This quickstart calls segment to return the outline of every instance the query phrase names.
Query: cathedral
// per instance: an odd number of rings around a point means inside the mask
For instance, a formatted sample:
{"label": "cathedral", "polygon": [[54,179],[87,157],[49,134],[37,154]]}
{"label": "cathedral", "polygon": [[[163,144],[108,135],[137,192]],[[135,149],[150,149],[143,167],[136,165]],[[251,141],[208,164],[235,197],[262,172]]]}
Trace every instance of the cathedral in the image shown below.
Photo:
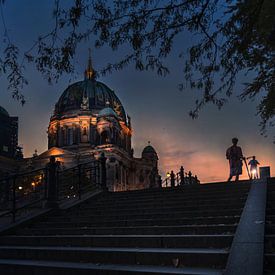
{"label": "cathedral", "polygon": [[50,156],[55,156],[60,163],[61,169],[70,168],[80,163],[84,163],[98,158],[103,152],[107,159],[107,186],[110,191],[117,191],[139,189],[154,187],[158,184],[158,156],[154,148],[149,144],[144,148],[141,158],[134,157],[131,141],[132,135],[131,117],[127,115],[121,102],[114,91],[101,82],[96,80],[96,75],[92,65],[91,57],[89,57],[87,69],[85,69],[84,80],[74,83],[66,88],[55,105],[53,115],[51,116],[48,128],[48,150],[39,155],[36,154],[25,162],[26,168],[29,166],[34,169],[46,165]]}

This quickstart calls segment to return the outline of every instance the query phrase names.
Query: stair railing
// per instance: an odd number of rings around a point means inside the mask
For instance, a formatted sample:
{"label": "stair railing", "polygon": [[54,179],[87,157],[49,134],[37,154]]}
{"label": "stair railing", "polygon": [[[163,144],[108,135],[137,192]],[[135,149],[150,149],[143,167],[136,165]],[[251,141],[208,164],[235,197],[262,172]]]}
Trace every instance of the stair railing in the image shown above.
{"label": "stair railing", "polygon": [[66,169],[61,169],[59,163],[52,158],[45,168],[11,175],[0,179],[0,226],[11,221],[14,222],[19,219],[45,208],[50,208],[57,207],[61,202],[72,200],[80,200],[83,195],[98,189],[107,190],[106,183],[106,158],[103,153],[98,160],[94,160],[84,163],[80,163],[73,167]]}
{"label": "stair railing", "polygon": [[184,170],[182,166],[181,165],[180,171],[175,174],[173,171],[167,173],[166,177],[162,182],[161,184],[162,188],[173,187],[180,186],[188,184],[199,184],[200,182],[197,177],[192,175],[191,171],[188,172],[190,173],[184,173]]}
{"label": "stair railing", "polygon": [[57,171],[57,186],[58,200],[60,201],[72,199],[81,199],[83,194],[87,193],[94,187],[101,187],[100,182],[100,161],[91,161],[84,163],[78,164],[78,165],[68,169],[60,171]]}
{"label": "stair railing", "polygon": [[45,168],[39,169],[22,173],[19,173],[5,177],[0,180],[0,218],[4,219],[11,216],[13,223],[16,219],[16,216],[20,216],[28,213],[33,211],[38,208],[42,207],[47,195],[47,172]]}

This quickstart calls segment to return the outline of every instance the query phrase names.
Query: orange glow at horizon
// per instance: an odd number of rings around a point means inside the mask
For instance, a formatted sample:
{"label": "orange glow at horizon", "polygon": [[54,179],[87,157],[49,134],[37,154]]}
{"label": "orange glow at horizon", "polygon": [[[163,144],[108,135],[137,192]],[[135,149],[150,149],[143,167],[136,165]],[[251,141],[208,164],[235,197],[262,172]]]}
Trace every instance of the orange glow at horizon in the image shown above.
{"label": "orange glow at horizon", "polygon": [[[182,136],[178,136],[171,138],[167,132],[154,138],[151,138],[152,144],[159,156],[159,171],[163,179],[166,178],[166,174],[172,170],[176,173],[179,172],[181,164],[184,168],[186,174],[191,171],[193,175],[197,175],[199,180],[203,183],[227,181],[229,174],[229,163],[225,156],[225,152],[228,147],[231,146],[230,142],[225,144],[218,144],[213,140],[206,140],[195,137],[192,139]],[[271,172],[271,176],[275,176],[275,172],[273,167],[275,167],[275,161],[274,154],[271,152],[269,143],[248,144],[243,142],[244,143],[239,145],[242,147],[244,156],[256,155],[256,157],[260,164],[258,167],[270,166]],[[241,179],[249,179],[245,164],[243,163]],[[144,148],[144,144],[138,142],[137,147]],[[146,133],[139,133],[147,137]]]}
{"label": "orange glow at horizon", "polygon": [[[197,175],[200,181],[205,183],[210,182],[214,182],[227,181],[229,174],[229,165],[228,161],[222,156],[214,153],[208,152],[201,152],[200,154],[196,154],[192,157],[188,156],[185,159],[184,152],[181,158],[170,156],[160,155],[160,161],[159,170],[163,177],[165,177],[166,173],[172,170],[175,172],[179,172],[180,167],[182,164],[186,172],[191,171],[193,175]],[[275,162],[270,158],[268,157],[263,160],[261,158],[259,167],[270,166],[271,172],[271,176],[275,176],[274,172],[272,168],[275,167]],[[240,176],[240,180],[249,179],[245,164],[243,162],[242,171],[242,175]]]}

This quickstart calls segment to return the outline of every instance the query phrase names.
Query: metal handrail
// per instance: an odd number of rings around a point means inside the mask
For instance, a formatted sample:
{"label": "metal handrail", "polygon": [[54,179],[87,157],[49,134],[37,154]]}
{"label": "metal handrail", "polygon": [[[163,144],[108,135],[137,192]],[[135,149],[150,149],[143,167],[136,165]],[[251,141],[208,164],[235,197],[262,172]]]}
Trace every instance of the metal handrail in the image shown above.
{"label": "metal handrail", "polygon": [[[50,168],[47,164],[47,167],[10,175],[9,175],[0,179],[0,182],[5,182],[2,186],[3,190],[1,200],[3,205],[6,205],[3,213],[0,214],[0,219],[11,214],[13,223],[16,218],[16,213],[21,210],[29,208],[34,205],[38,205],[38,207],[43,207],[38,203],[48,200],[49,193],[49,178]],[[67,180],[75,180],[76,176],[78,178],[77,185],[77,198],[81,199],[82,194],[89,192],[91,190],[88,184],[92,183],[92,185],[99,186],[100,180],[100,164],[98,160],[94,160],[83,163],[80,163],[72,167],[62,170],[56,169],[54,175],[57,187],[56,192],[60,189],[60,191],[70,192],[69,188],[72,185]],[[27,191],[20,196],[18,195],[21,191],[20,186]],[[59,202],[61,202],[64,197],[57,196]],[[65,180],[65,184],[62,184],[62,176]],[[38,176],[42,176],[41,178],[37,178]],[[34,185],[31,184],[35,181]],[[69,179],[66,179],[67,175]]]}
{"label": "metal handrail", "polygon": [[[196,176],[194,177],[191,172],[187,173],[184,173],[184,171],[182,167],[182,172],[180,172],[174,173],[174,186],[171,182],[172,178],[171,176],[171,172],[161,183],[161,186],[165,188],[166,187],[178,186],[188,184],[197,183],[201,182],[196,178]],[[188,174],[191,173],[191,175]]]}
{"label": "metal handrail", "polygon": [[97,160],[92,160],[92,161],[81,163],[78,164],[74,166],[64,169],[63,169],[57,172],[65,172],[69,170],[77,168],[80,164],[81,166],[84,165],[97,162]]}
{"label": "metal handrail", "polygon": [[[4,186],[6,192],[3,192],[4,204],[6,199],[6,204],[10,209],[1,214],[0,217],[3,217],[12,214],[12,219],[14,223],[15,220],[16,212],[22,209],[27,208],[44,200],[46,195],[44,191],[46,187],[46,178],[47,170],[44,168],[25,172],[24,173],[14,174],[7,177],[1,179],[2,182],[5,182],[6,186]],[[24,184],[24,189],[27,181],[28,187],[30,191],[26,195],[24,192],[23,196],[18,196],[17,192],[20,192],[20,186]],[[29,196],[38,195],[40,198],[34,201],[32,197],[30,200]],[[37,176],[42,176],[39,178],[39,182],[35,181]],[[40,184],[40,188],[35,186],[36,183]],[[27,180],[23,177],[32,177],[31,179],[27,179]],[[19,207],[18,204],[20,202],[22,203]],[[17,180],[21,180],[20,184]],[[23,201],[26,199],[27,203]],[[31,184],[34,183],[34,186]]]}
{"label": "metal handrail", "polygon": [[[73,193],[73,197],[78,197],[78,199],[81,199],[81,197],[84,192],[83,185],[88,185],[92,182],[92,185],[99,186],[99,177],[98,179],[99,171],[99,162],[95,160],[93,161],[88,162],[84,163],[81,163],[73,167],[69,168],[65,170],[57,171],[58,185],[57,184],[58,191],[58,195],[59,193],[58,199],[61,200],[60,193],[61,195],[61,189],[64,189],[64,185],[66,188],[65,189],[67,192],[65,196],[67,196],[70,198]],[[86,166],[90,164],[95,164],[91,167],[92,166]],[[65,174],[69,172],[73,173],[68,175]],[[64,179],[61,178],[65,176],[65,182],[64,184]],[[69,176],[69,179],[66,179],[66,176]],[[67,180],[71,180],[71,182],[67,182]],[[63,195],[63,200],[64,198],[64,193]],[[89,173],[89,175],[86,174]]]}
{"label": "metal handrail", "polygon": [[0,181],[8,180],[13,178],[14,177],[19,177],[34,173],[36,172],[45,170],[47,168],[41,168],[33,170],[20,173],[14,174],[16,173],[12,174],[9,174],[8,176],[1,178],[0,177]]}

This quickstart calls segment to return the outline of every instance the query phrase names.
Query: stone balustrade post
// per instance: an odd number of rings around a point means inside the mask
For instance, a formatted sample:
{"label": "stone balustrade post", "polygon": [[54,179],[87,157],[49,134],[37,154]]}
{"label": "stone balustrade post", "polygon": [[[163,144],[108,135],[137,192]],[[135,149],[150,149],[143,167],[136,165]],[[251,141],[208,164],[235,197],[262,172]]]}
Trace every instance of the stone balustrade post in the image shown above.
{"label": "stone balustrade post", "polygon": [[100,183],[103,190],[103,191],[107,191],[107,179],[106,166],[106,162],[107,158],[105,156],[104,152],[102,152],[99,159],[100,163],[100,173],[101,171],[100,178],[101,183],[100,181]]}
{"label": "stone balustrade post", "polygon": [[46,207],[53,208],[58,208],[58,201],[57,182],[57,167],[58,165],[56,161],[54,156],[51,156],[50,158],[50,162],[48,163],[46,167],[48,175],[47,180],[47,200]]}

